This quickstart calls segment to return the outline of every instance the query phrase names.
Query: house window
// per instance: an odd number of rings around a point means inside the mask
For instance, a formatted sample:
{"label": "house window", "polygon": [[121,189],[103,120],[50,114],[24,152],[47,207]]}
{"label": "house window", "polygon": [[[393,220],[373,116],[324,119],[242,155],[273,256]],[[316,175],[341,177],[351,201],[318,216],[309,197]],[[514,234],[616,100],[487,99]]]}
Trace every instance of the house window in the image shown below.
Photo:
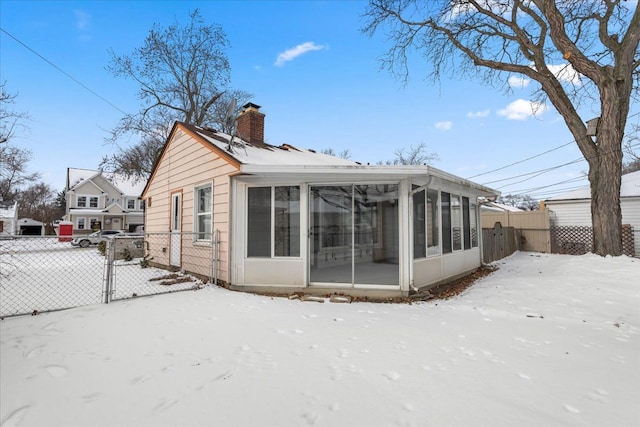
{"label": "house window", "polygon": [[460,195],[451,195],[451,217],[452,239],[452,246],[454,251],[462,249],[462,229],[461,225],[462,221]]}
{"label": "house window", "polygon": [[299,256],[300,252],[300,187],[275,187],[274,199],[274,256]]}
{"label": "house window", "polygon": [[425,190],[418,192],[413,195],[413,223],[414,227],[413,234],[413,253],[414,259],[426,257],[426,229],[427,231],[425,212]]}
{"label": "house window", "polygon": [[139,203],[139,210],[144,210],[145,208],[145,202],[144,200],[140,200]]}
{"label": "house window", "polygon": [[248,257],[270,257],[271,253],[271,187],[253,187],[248,189],[248,236],[247,253]]}
{"label": "house window", "polygon": [[464,241],[463,245],[465,250],[471,249],[471,235],[470,212],[470,206],[468,197],[462,197],[462,209],[463,231]]}
{"label": "house window", "polygon": [[440,225],[438,209],[439,203],[439,195],[438,190],[428,189],[427,192],[426,213],[427,223],[427,256],[440,255],[440,244],[439,239],[440,229]]}
{"label": "house window", "polygon": [[128,199],[127,202],[127,209],[132,210],[134,210],[135,209],[136,201],[135,199]]}
{"label": "house window", "polygon": [[470,227],[470,231],[471,247],[478,247],[478,241],[477,218],[477,207],[475,203],[471,202],[469,210]]}
{"label": "house window", "polygon": [[92,208],[97,208],[98,206],[98,197],[94,196],[93,196],[89,198],[89,207]]}
{"label": "house window", "polygon": [[79,208],[83,208],[87,207],[87,197],[85,196],[78,196],[77,199],[77,207]]}
{"label": "house window", "polygon": [[294,186],[284,186],[280,187],[252,187],[248,189],[247,257],[296,257],[300,255],[300,187]]}
{"label": "house window", "polygon": [[81,217],[83,218],[77,218],[77,229],[82,230],[83,230],[87,227],[86,226],[85,218]]}
{"label": "house window", "polygon": [[451,207],[451,194],[442,191],[441,196],[441,208],[442,230],[442,252],[446,254],[452,252],[452,230]]}
{"label": "house window", "polygon": [[209,185],[201,187],[195,189],[195,193],[194,197],[196,202],[195,207],[195,230],[197,240],[205,240],[210,241],[212,234],[212,187],[209,183]]}
{"label": "house window", "polygon": [[439,199],[437,190],[429,189],[427,191],[423,190],[415,194],[413,198],[414,208],[414,259],[440,254],[439,237],[438,203]]}

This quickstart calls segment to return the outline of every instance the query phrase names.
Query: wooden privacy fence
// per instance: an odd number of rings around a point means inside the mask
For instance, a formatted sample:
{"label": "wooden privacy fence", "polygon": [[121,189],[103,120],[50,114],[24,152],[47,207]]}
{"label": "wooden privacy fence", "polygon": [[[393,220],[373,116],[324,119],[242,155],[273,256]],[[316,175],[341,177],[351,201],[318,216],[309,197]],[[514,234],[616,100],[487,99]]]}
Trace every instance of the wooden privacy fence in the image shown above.
{"label": "wooden privacy fence", "polygon": [[550,226],[549,211],[501,212],[488,212],[484,211],[481,215],[482,228],[493,228],[498,221],[503,227],[512,227],[516,230],[518,250],[536,252],[551,253],[551,245],[549,232]]}
{"label": "wooden privacy fence", "polygon": [[482,228],[483,262],[485,263],[489,263],[506,257],[514,253],[518,248],[515,227],[502,227],[501,222],[496,222],[493,228]]}
{"label": "wooden privacy fence", "polygon": [[[523,251],[577,255],[585,254],[593,250],[593,236],[591,226],[550,226],[549,211],[531,211],[527,212],[482,212],[483,252],[483,262],[488,263],[498,260],[510,255],[517,250]],[[622,226],[623,254],[630,256],[640,256],[635,250],[635,238],[640,238],[640,233],[635,232],[633,227],[626,224]]]}

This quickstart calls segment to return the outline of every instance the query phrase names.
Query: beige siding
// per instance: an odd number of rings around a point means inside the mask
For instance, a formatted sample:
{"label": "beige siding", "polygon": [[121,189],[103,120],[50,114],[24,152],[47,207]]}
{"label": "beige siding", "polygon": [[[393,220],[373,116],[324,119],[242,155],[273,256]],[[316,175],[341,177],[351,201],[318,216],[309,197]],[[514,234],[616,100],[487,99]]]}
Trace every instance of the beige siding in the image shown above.
{"label": "beige siding", "polygon": [[[228,253],[229,241],[229,174],[236,172],[237,168],[227,162],[211,150],[178,129],[166,148],[145,193],[147,204],[145,231],[149,233],[165,233],[170,231],[170,216],[171,194],[182,193],[182,219],[181,230],[185,233],[194,232],[194,188],[213,181],[213,228],[219,230],[220,235],[218,279],[229,282],[229,257]],[[211,246],[194,242],[192,237],[188,235],[182,238],[181,267],[185,270],[207,276],[211,276]],[[151,249],[155,262],[160,262],[165,265],[169,264],[169,250],[164,253]]]}
{"label": "beige siding", "polygon": [[500,222],[503,227],[512,227],[516,229],[519,240],[519,249],[525,251],[540,252],[551,253],[549,232],[550,224],[549,211],[543,211],[509,212],[481,212],[481,218],[482,228],[493,228],[496,222]]}

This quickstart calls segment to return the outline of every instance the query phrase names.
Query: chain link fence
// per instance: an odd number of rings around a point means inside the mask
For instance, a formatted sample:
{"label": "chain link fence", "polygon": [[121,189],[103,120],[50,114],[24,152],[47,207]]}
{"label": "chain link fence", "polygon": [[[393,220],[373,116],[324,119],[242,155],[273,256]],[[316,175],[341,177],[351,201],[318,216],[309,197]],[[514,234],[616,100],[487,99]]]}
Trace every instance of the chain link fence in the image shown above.
{"label": "chain link fence", "polygon": [[[211,256],[201,261],[210,265],[210,274],[193,275],[167,264],[154,262],[151,252],[152,248],[166,252],[180,245],[194,238],[189,233],[176,235],[165,233],[145,235],[125,235],[103,240],[97,244],[84,248],[54,237],[33,237],[21,236],[10,239],[0,240],[0,318],[51,311],[92,304],[107,303],[115,300],[187,290],[199,287],[206,281],[214,282],[217,253],[217,232],[208,234],[209,243],[206,249]],[[188,247],[180,251],[182,258],[189,258],[191,254]],[[201,247],[198,255],[202,258]]]}

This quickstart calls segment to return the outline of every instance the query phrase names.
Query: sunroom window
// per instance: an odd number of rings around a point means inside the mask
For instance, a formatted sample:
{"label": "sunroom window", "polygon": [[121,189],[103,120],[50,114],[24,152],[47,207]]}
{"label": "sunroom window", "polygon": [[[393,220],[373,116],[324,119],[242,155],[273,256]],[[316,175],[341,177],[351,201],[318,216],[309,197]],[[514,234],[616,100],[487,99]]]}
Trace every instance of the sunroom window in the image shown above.
{"label": "sunroom window", "polygon": [[249,187],[248,194],[247,257],[300,257],[300,186],[277,186],[275,187]]}

